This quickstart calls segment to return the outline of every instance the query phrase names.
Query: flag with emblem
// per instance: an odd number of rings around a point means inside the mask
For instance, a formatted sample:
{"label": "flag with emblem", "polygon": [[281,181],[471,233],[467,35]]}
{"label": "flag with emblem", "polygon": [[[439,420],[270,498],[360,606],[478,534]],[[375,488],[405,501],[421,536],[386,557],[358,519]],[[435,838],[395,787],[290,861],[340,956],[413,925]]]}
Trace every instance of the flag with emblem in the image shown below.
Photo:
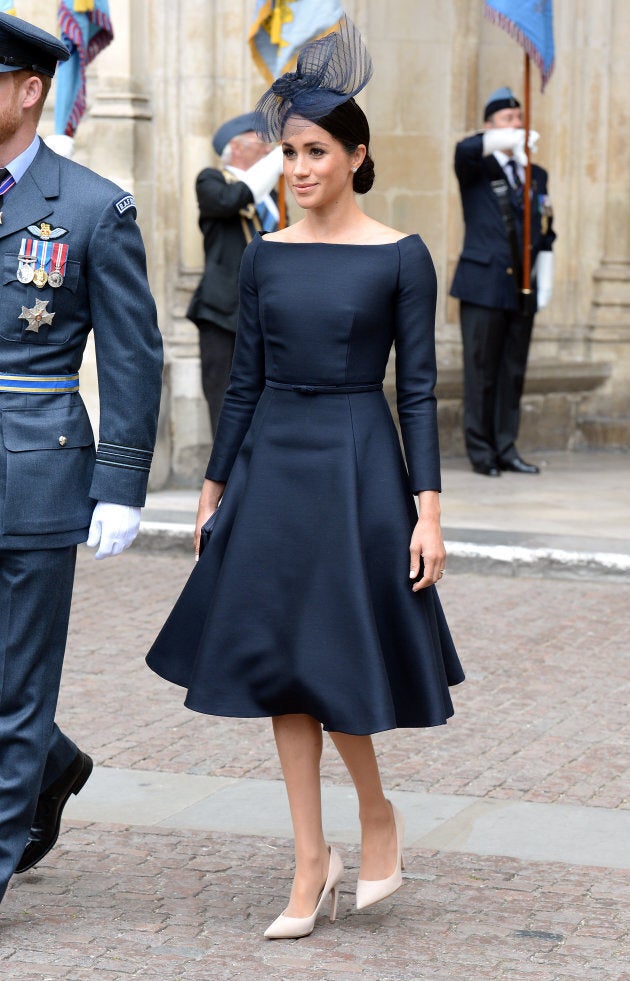
{"label": "flag with emblem", "polygon": [[249,33],[249,43],[253,57],[265,80],[271,83],[280,75],[294,67],[299,49],[307,42],[330,33],[335,29],[344,13],[343,7],[339,0],[256,0],[254,20]]}
{"label": "flag with emblem", "polygon": [[[553,17],[552,0],[484,0],[484,15],[492,22],[509,33],[524,50],[524,82],[523,86],[524,126],[524,146],[526,155],[525,180],[522,199],[527,202],[531,196],[531,163],[529,145],[530,119],[530,91],[531,79],[530,60],[538,66],[541,76],[541,91],[543,91],[553,70],[555,57],[553,33]],[[531,284],[531,209],[525,206],[523,216],[523,240],[522,253],[523,257],[522,294],[529,301],[532,295]]]}
{"label": "flag with emblem", "polygon": [[58,66],[57,75],[55,109],[55,133],[73,137],[86,107],[86,68],[93,60],[113,39],[113,31],[110,19],[108,0],[61,0],[58,9],[58,16],[61,38],[70,50],[70,58]]}
{"label": "flag with emblem", "polygon": [[485,0],[484,13],[489,20],[508,32],[526,52],[539,69],[541,74],[541,91],[543,91],[553,70],[555,57],[553,30],[553,9],[552,0]]}

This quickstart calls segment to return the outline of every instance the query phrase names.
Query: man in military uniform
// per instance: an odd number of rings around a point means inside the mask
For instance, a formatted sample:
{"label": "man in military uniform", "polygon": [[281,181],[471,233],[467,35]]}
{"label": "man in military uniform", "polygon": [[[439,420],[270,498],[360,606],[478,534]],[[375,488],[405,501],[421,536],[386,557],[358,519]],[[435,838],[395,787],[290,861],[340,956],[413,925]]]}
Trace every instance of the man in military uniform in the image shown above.
{"label": "man in military uniform", "polygon": [[[52,848],[59,832],[61,813],[70,793],[77,793],[91,774],[92,762],[54,723],[71,601],[77,542],[98,546],[96,558],[117,554],[130,544],[137,533],[155,438],[161,382],[162,348],[133,198],[112,183],[47,148],[35,132],[58,60],[66,60],[69,52],[55,37],[13,16],[0,14],[0,260],[3,270],[0,299],[0,900],[13,873],[28,870]],[[94,330],[100,393],[100,437],[97,451],[87,414],[79,394],[79,369],[89,331]]]}
{"label": "man in military uniform", "polygon": [[526,308],[521,287],[525,169],[524,135],[520,105],[509,87],[493,92],[484,109],[484,131],[460,141],[455,148],[455,170],[459,183],[465,223],[465,239],[450,293],[459,299],[464,358],[464,425],[466,449],[474,471],[487,476],[500,476],[502,471],[536,475],[538,467],[521,459],[516,446],[520,417],[520,406],[535,311],[550,301],[553,273],[551,210],[546,171],[536,165],[531,166],[531,225],[532,303]]}
{"label": "man in military uniform", "polygon": [[186,316],[199,327],[202,386],[209,409],[212,428],[215,432],[229,376],[234,348],[238,301],[238,277],[242,255],[246,246],[257,231],[275,231],[278,226],[278,212],[276,196],[272,189],[282,173],[282,152],[279,147],[270,152],[270,146],[257,138],[255,130],[256,122],[253,112],[227,120],[213,136],[213,149],[221,157],[222,169],[206,168],[197,176],[196,189],[199,211],[199,223],[204,239],[205,265],[203,274],[189,306]]}

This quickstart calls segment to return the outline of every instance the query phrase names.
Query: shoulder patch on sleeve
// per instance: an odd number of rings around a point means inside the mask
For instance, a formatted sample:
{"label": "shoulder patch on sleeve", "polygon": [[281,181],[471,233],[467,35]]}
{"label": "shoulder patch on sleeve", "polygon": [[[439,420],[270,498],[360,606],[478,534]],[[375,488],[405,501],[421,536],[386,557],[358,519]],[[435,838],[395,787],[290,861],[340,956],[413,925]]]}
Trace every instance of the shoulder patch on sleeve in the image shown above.
{"label": "shoulder patch on sleeve", "polygon": [[128,210],[132,208],[136,209],[136,204],[134,196],[129,193],[117,201],[114,206],[120,216]]}

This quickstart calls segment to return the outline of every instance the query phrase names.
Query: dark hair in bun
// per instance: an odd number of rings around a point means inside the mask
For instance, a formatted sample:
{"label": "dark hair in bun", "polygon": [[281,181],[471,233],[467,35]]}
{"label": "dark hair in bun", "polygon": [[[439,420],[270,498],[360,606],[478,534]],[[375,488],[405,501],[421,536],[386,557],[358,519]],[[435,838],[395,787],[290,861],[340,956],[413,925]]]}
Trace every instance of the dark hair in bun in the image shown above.
{"label": "dark hair in bun", "polygon": [[330,113],[317,120],[317,124],[342,144],[348,153],[352,154],[360,144],[365,144],[367,152],[363,162],[353,177],[353,188],[356,193],[365,194],[372,188],[375,177],[374,163],[369,152],[370,133],[369,126],[366,116],[355,100],[352,98],[333,109]]}

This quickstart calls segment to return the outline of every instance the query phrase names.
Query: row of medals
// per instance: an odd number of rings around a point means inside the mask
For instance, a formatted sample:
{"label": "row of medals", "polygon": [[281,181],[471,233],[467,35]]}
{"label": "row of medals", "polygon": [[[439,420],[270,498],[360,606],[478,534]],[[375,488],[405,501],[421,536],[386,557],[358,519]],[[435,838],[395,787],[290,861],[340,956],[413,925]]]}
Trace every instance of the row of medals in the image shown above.
{"label": "row of medals", "polygon": [[58,269],[53,269],[48,273],[40,267],[39,269],[33,269],[34,263],[22,263],[18,266],[17,277],[21,283],[33,283],[38,289],[43,290],[46,283],[56,289],[63,285],[63,277]]}
{"label": "row of medals", "polygon": [[[37,288],[42,289],[48,284],[53,288],[58,288],[64,283],[64,277],[61,271],[67,257],[67,247],[62,247],[61,254],[57,255],[57,262],[54,269],[47,273],[45,267],[47,260],[47,253],[48,241],[44,245],[44,252],[41,258],[36,254],[31,256],[24,255],[25,240],[23,240],[16,275],[19,282],[23,284],[33,283]],[[40,266],[36,266],[38,261],[42,262]]]}
{"label": "row of medals", "polygon": [[16,275],[19,282],[23,284],[28,284],[32,282],[36,287],[40,289],[44,288],[47,284],[54,288],[58,288],[63,284],[64,278],[59,268],[55,268],[49,273],[42,267],[34,268],[36,260],[20,258]]}

